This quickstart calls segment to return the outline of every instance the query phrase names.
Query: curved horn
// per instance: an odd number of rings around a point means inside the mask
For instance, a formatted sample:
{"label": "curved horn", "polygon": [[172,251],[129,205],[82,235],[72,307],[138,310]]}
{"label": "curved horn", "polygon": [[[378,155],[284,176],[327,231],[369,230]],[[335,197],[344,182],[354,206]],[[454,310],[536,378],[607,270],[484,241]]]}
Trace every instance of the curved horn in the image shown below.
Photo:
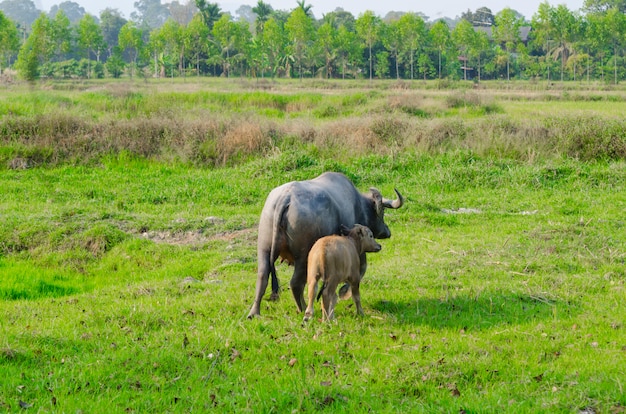
{"label": "curved horn", "polygon": [[399,192],[398,190],[394,188],[395,193],[396,193],[398,198],[394,200],[384,199],[383,200],[383,206],[386,208],[390,208],[397,209],[401,207],[403,205],[404,201],[403,197]]}

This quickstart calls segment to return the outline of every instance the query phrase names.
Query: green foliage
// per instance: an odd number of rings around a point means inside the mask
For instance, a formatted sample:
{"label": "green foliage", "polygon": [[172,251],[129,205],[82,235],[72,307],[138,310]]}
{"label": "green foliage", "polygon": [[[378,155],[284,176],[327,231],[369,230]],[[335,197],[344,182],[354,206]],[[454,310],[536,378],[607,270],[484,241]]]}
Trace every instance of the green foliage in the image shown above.
{"label": "green foliage", "polygon": [[[622,68],[624,15],[618,7],[590,6],[583,11],[587,14],[573,12],[564,5],[553,7],[546,3],[540,4],[530,23],[514,10],[506,8],[495,15],[486,7],[464,13],[458,21],[442,19],[426,23],[420,14],[397,12],[384,19],[367,10],[356,18],[349,12],[340,10],[328,13],[317,21],[312,14],[310,5],[300,4],[290,11],[274,10],[263,2],[248,10],[246,18],[235,21],[215,3],[196,1],[197,12],[179,4],[167,8],[155,0],[141,0],[131,22],[114,11],[104,10],[99,21],[68,3],[55,8],[48,19],[50,28],[44,38],[36,31],[41,15],[34,23],[31,33],[39,42],[25,42],[20,49],[15,25],[0,23],[0,59],[11,63],[18,47],[23,53],[19,66],[24,78],[35,79],[38,75],[30,58],[32,43],[43,44],[41,53],[35,52],[41,66],[47,62],[68,61],[82,54],[86,59],[104,63],[110,59],[114,59],[110,77],[120,76],[120,56],[129,69],[128,76],[185,77],[189,74],[247,78],[282,77],[351,79],[369,75],[369,79],[393,76],[397,79],[444,79],[451,82],[461,79],[474,81],[477,85],[485,80],[518,79],[546,80],[549,85],[560,70],[560,81],[585,79],[617,84],[626,74]],[[88,68],[86,76],[104,76],[102,70],[96,73]],[[122,55],[113,57],[112,49],[121,47]]]}
{"label": "green foliage", "polygon": [[16,25],[9,19],[5,15],[1,10],[0,12],[0,74],[2,73],[2,69],[9,63],[11,57],[16,55],[20,44]]}
{"label": "green foliage", "polygon": [[124,71],[125,65],[121,52],[119,48],[115,48],[112,56],[106,61],[105,66],[108,73],[114,78],[120,78]]}
{"label": "green foliage", "polygon": [[384,79],[388,77],[389,73],[389,56],[388,52],[380,52],[376,54],[375,72],[376,76],[380,79]]}

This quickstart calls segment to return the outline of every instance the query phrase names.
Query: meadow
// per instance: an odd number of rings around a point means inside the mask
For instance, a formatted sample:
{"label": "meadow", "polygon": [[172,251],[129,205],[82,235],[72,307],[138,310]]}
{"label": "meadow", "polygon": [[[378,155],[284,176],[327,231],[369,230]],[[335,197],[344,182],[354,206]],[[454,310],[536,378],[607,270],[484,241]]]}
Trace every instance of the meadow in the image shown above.
{"label": "meadow", "polygon": [[[624,236],[626,201],[626,88],[579,84],[543,84],[465,83],[206,80],[103,82],[97,81],[1,86],[0,97],[0,410],[10,412],[411,412],[626,413],[626,244]],[[338,303],[335,322],[302,322],[288,287],[292,268],[280,263],[281,300],[263,300],[260,318],[246,320],[256,280],[256,225],[268,191],[287,181],[312,178],[325,171],[343,171],[362,192],[376,186],[388,198],[396,187],[407,199],[404,206],[385,215],[393,237],[381,241],[382,251],[371,255],[361,291],[365,317],[358,317],[350,300]]]}

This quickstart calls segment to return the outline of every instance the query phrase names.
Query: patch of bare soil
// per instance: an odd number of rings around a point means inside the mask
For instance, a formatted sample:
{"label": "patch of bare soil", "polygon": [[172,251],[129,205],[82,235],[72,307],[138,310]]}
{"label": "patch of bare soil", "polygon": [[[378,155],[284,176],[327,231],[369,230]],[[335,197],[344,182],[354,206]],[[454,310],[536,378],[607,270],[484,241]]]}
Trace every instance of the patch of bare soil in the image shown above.
{"label": "patch of bare soil", "polygon": [[247,240],[254,238],[255,228],[247,228],[245,229],[209,234],[201,230],[183,231],[147,231],[140,234],[140,237],[157,243],[174,245],[179,246],[199,245],[214,241],[225,241],[230,242],[237,239]]}

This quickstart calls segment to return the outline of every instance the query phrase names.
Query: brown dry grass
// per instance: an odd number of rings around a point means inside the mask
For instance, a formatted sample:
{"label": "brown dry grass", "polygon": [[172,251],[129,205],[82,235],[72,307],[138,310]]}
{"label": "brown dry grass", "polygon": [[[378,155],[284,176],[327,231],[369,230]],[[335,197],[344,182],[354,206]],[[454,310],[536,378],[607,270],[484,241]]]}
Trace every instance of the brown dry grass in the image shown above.
{"label": "brown dry grass", "polygon": [[220,165],[233,164],[289,146],[315,145],[319,150],[356,154],[376,153],[387,154],[408,150],[438,153],[453,150],[467,150],[480,154],[490,154],[525,159],[539,155],[547,156],[564,155],[583,159],[614,158],[626,157],[625,122],[617,120],[576,119],[564,117],[516,121],[505,115],[493,115],[467,120],[459,116],[426,119],[393,112],[386,114],[336,119],[320,123],[305,119],[288,120],[280,123],[261,119],[217,118],[176,121],[171,119],[139,117],[132,120],[110,121],[98,123],[64,115],[59,116],[45,115],[30,119],[11,120],[3,125],[4,145],[10,149],[0,155],[6,168],[22,169],[44,164],[96,162],[104,156],[115,155],[124,152],[140,157],[173,160],[203,165]]}
{"label": "brown dry grass", "polygon": [[[97,162],[103,157],[126,153],[136,156],[205,165],[230,165],[279,150],[312,145],[326,153],[345,154],[346,150],[355,155],[370,153],[393,154],[403,151],[441,152],[456,150],[526,159],[542,156],[570,156],[585,159],[625,157],[626,151],[626,123],[619,119],[598,119],[558,112],[531,118],[521,118],[516,114],[509,114],[501,102],[523,100],[556,100],[567,99],[566,92],[554,90],[514,90],[481,88],[464,90],[415,89],[413,84],[390,84],[389,89],[369,90],[316,89],[310,96],[291,88],[287,94],[283,84],[264,82],[281,96],[251,95],[224,94],[217,96],[203,95],[203,90],[194,83],[176,85],[176,92],[184,94],[174,97],[167,95],[171,101],[159,102],[161,92],[171,92],[171,87],[158,84],[153,90],[145,83],[99,85],[83,88],[90,93],[105,93],[113,98],[109,107],[98,108],[105,113],[99,117],[76,113],[64,94],[51,96],[62,106],[54,111],[29,116],[5,115],[0,126],[0,164],[6,168],[23,169],[45,164]],[[623,99],[621,92],[576,92],[576,99]],[[229,99],[229,108],[215,107],[219,99]],[[265,113],[268,104],[275,111]],[[246,88],[259,90],[249,83]],[[197,97],[184,95],[200,92]]]}

